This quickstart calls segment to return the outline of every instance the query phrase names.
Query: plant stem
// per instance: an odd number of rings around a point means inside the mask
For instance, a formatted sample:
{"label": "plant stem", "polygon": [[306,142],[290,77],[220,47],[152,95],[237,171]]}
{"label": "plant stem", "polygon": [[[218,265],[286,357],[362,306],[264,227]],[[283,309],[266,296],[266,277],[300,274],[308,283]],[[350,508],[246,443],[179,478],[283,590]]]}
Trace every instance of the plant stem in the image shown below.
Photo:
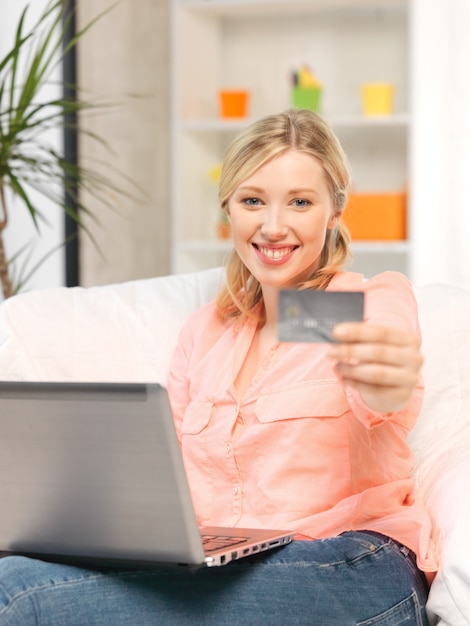
{"label": "plant stem", "polygon": [[9,274],[9,267],[6,259],[3,236],[3,230],[0,230],[0,282],[4,298],[5,300],[13,295],[13,291],[12,284]]}
{"label": "plant stem", "polygon": [[0,206],[1,210],[0,229],[0,282],[4,298],[7,299],[13,295],[13,289],[9,269],[9,265],[6,256],[3,235],[4,230],[8,223],[6,201],[4,188],[0,180]]}

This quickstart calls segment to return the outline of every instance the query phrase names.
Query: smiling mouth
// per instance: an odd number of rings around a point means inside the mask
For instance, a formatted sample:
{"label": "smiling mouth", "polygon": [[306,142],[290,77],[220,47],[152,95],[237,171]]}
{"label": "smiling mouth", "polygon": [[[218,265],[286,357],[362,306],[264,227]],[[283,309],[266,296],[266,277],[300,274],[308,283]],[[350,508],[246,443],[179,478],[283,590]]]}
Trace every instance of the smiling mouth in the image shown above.
{"label": "smiling mouth", "polygon": [[279,260],[285,257],[290,254],[300,246],[295,245],[287,247],[276,248],[261,246],[257,244],[252,245],[262,254],[269,259],[274,260]]}

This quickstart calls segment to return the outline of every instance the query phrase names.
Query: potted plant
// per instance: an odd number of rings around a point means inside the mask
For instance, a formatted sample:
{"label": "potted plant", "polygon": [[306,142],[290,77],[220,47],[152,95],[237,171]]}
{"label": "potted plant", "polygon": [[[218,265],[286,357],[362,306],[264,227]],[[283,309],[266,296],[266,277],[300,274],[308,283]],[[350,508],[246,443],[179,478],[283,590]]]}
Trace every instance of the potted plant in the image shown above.
{"label": "potted plant", "polygon": [[[74,132],[91,134],[75,121],[83,111],[104,106],[83,101],[76,86],[62,84],[64,94],[56,98],[42,98],[41,90],[51,79],[52,72],[95,22],[102,17],[103,13],[66,41],[66,35],[73,15],[67,9],[67,0],[51,0],[31,28],[26,29],[27,5],[19,18],[13,46],[0,61],[0,282],[2,297],[7,298],[20,290],[27,278],[26,271],[14,272],[22,255],[29,254],[25,246],[8,259],[5,249],[4,237],[15,198],[15,210],[27,210],[34,224],[37,237],[41,237],[41,226],[46,219],[41,199],[46,198],[61,208],[83,229],[92,236],[84,226],[80,216],[92,212],[80,202],[80,189],[86,188],[94,197],[106,203],[106,192],[111,189],[125,193],[104,176],[79,164],[67,162],[57,148],[50,145],[47,135],[51,128],[73,127]],[[98,136],[92,134],[94,140],[104,143]],[[27,270],[28,277],[37,268]]]}

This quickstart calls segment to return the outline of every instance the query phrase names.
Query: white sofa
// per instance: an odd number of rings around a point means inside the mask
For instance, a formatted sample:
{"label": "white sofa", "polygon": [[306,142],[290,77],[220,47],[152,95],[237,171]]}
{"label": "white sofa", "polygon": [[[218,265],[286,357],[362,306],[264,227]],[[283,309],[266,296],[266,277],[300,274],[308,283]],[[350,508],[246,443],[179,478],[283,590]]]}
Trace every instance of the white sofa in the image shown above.
{"label": "white sofa", "polygon": [[[0,307],[0,380],[43,380],[155,381],[165,384],[168,365],[180,326],[189,313],[213,297],[223,279],[223,272],[218,268],[198,273],[155,278],[93,288],[57,288],[41,290],[18,296],[4,302]],[[420,310],[420,318],[423,335],[424,369],[426,394],[422,414],[409,440],[416,454],[418,487],[430,508],[435,524],[435,535],[442,547],[441,568],[432,586],[428,606],[432,622],[445,626],[470,625],[470,292],[443,285],[428,285],[415,288]]]}

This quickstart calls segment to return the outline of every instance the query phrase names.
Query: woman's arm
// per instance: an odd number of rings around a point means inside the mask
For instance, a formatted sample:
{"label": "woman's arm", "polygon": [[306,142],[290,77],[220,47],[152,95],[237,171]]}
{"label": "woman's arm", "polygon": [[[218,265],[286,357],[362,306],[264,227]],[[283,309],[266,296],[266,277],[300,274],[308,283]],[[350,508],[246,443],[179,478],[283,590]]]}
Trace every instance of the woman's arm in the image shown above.
{"label": "woman's arm", "polygon": [[334,337],[339,342],[330,349],[330,356],[336,360],[335,371],[344,384],[357,390],[365,404],[372,410],[385,413],[398,411],[406,405],[420,379],[420,371],[423,361],[420,350],[420,339],[415,333],[397,327],[376,325],[365,322],[339,324],[334,330]]}
{"label": "woman's arm", "polygon": [[330,354],[336,361],[335,370],[339,378],[350,391],[355,390],[364,404],[371,410],[382,413],[394,413],[405,407],[412,396],[417,396],[422,360],[420,348],[421,344],[417,305],[411,283],[403,274],[395,272],[383,272],[362,283],[365,294],[365,322],[340,324],[334,330],[334,335],[338,343],[332,346]]}

